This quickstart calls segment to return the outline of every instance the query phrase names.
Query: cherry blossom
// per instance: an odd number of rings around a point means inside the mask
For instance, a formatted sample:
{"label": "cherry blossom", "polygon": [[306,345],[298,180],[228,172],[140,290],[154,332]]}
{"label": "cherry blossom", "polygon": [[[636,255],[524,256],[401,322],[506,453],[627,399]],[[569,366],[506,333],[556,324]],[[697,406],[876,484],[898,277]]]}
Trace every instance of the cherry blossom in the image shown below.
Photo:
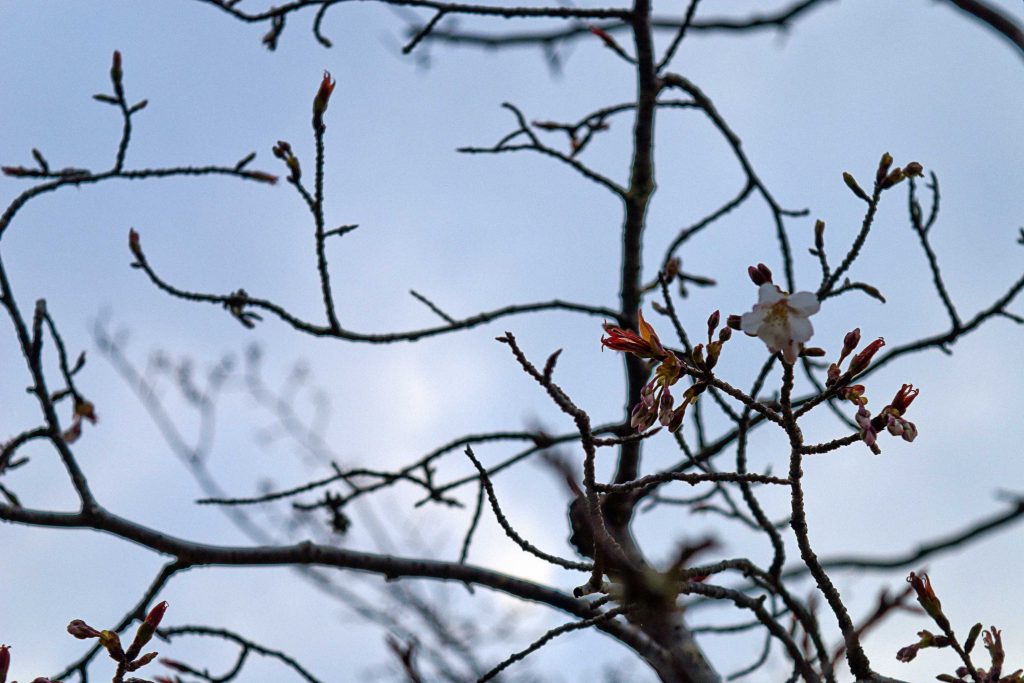
{"label": "cherry blossom", "polygon": [[742,331],[751,336],[756,336],[766,343],[772,353],[781,351],[787,363],[795,363],[802,345],[810,339],[813,333],[813,328],[808,318],[819,310],[821,304],[812,292],[800,292],[790,295],[768,281],[759,286],[759,301],[750,312],[743,314],[741,321]]}

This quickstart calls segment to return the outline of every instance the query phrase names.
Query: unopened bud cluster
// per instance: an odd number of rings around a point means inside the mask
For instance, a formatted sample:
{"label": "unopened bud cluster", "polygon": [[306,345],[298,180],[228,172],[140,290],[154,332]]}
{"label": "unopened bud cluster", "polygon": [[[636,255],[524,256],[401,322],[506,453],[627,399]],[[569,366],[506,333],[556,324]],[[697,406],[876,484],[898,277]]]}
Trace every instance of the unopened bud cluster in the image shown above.
{"label": "unopened bud cluster", "polygon": [[[133,672],[152,662],[157,656],[158,652],[141,653],[142,649],[153,637],[168,607],[168,602],[161,602],[152,608],[140,626],[130,646],[125,651],[117,633],[110,630],[97,630],[81,619],[72,620],[67,627],[68,633],[80,640],[97,639],[108,655],[118,663],[119,672],[115,680],[123,680],[122,672]],[[6,683],[11,661],[10,646],[0,644],[0,683]],[[31,683],[62,683],[45,677],[38,677]],[[132,678],[127,681],[137,681],[141,679]]]}
{"label": "unopened bud cluster", "polygon": [[[601,339],[603,347],[632,354],[639,358],[659,362],[653,377],[641,390],[640,400],[631,411],[631,426],[638,431],[645,431],[657,422],[674,432],[680,428],[687,409],[709,385],[703,376],[709,374],[719,360],[724,343],[730,339],[732,332],[728,326],[719,329],[721,315],[717,310],[707,320],[707,344],[697,344],[692,350],[686,364],[672,352],[664,348],[655,330],[643,317],[642,311],[638,311],[638,332],[605,324],[605,330],[609,336]],[[670,387],[674,385],[686,374],[694,376],[697,381],[685,390],[681,402],[676,406]]]}
{"label": "unopened bud cluster", "polygon": [[284,141],[279,141],[272,149],[274,156],[285,161],[290,173],[289,180],[297,183],[301,177],[301,169],[297,157],[295,156],[289,143]]}
{"label": "unopened bud cluster", "polygon": [[130,645],[125,650],[117,633],[110,630],[97,630],[81,619],[72,620],[67,627],[68,633],[78,639],[98,639],[101,646],[107,651],[108,655],[128,672],[133,672],[152,662],[158,656],[157,652],[142,654],[142,650],[155,634],[168,607],[168,602],[161,602],[153,607],[140,625]]}
{"label": "unopened bud cluster", "polygon": [[868,401],[863,384],[848,384],[853,378],[867,370],[873,358],[885,343],[882,337],[871,342],[860,352],[852,356],[847,370],[843,372],[841,367],[846,358],[852,354],[860,344],[861,336],[860,329],[856,328],[845,335],[839,360],[828,367],[826,386],[835,390],[838,396],[858,406],[855,420],[860,430],[860,435],[865,444],[876,453],[880,452],[876,443],[878,434],[884,430],[911,443],[918,434],[916,425],[904,417],[907,409],[920,392],[910,384],[903,384],[890,403],[874,416],[866,407]]}

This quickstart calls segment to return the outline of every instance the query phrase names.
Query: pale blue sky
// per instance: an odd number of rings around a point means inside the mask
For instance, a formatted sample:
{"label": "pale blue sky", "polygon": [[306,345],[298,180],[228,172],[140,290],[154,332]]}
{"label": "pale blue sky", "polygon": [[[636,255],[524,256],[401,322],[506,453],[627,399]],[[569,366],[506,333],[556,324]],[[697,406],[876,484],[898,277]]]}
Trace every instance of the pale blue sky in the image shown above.
{"label": "pale blue sky", "polygon": [[[183,0],[107,1],[4,0],[0,5],[0,163],[29,165],[35,146],[56,166],[106,167],[112,158],[121,121],[90,95],[107,91],[110,53],[122,50],[128,98],[150,100],[138,118],[127,164],[134,167],[235,161],[255,149],[253,167],[281,172],[269,149],[279,139],[289,140],[310,171],[309,103],[325,67],[339,81],[327,117],[327,222],[363,226],[330,247],[340,318],[353,330],[382,331],[435,324],[434,316],[406,293],[416,288],[454,315],[552,297],[615,307],[620,206],[607,192],[539,155],[462,156],[457,146],[492,144],[515,126],[500,102],[515,102],[530,119],[569,120],[632,95],[631,71],[594,40],[576,44],[560,77],[552,77],[537,50],[430,49],[430,69],[398,54],[403,24],[389,8],[370,3],[341,4],[328,14],[323,27],[336,46],[326,51],[311,38],[311,13],[290,19],[275,54],[259,44],[266,27],[245,26],[202,4]],[[23,310],[44,296],[72,349],[89,348],[90,361],[79,382],[102,416],[76,449],[102,501],[114,511],[192,539],[226,543],[247,542],[220,512],[191,504],[201,493],[112,368],[92,347],[90,323],[104,309],[131,334],[130,355],[141,364],[155,348],[192,356],[200,368],[257,340],[266,349],[268,375],[280,379],[302,358],[334,407],[326,439],[345,463],[394,467],[466,432],[522,428],[537,418],[559,432],[571,428],[492,337],[509,328],[536,360],[561,347],[558,381],[599,423],[619,416],[622,377],[616,355],[598,353],[599,319],[551,312],[410,344],[375,348],[301,337],[273,320],[247,331],[220,309],[168,299],[128,266],[127,230],[136,227],[154,268],[180,286],[223,293],[242,286],[314,319],[319,315],[310,221],[290,187],[187,179],[66,189],[28,205],[5,237],[2,253]],[[817,286],[817,262],[807,254],[814,218],[824,218],[833,255],[855,235],[862,209],[842,183],[841,170],[868,180],[882,151],[937,171],[944,193],[934,239],[953,298],[966,318],[992,302],[1021,273],[1024,251],[1014,240],[1023,221],[1024,62],[1004,41],[938,2],[850,1],[826,4],[783,35],[692,36],[675,66],[704,89],[740,136],[757,170],[783,205],[812,212],[789,223],[801,290]],[[858,446],[806,463],[811,537],[819,553],[893,553],[1000,508],[995,489],[1024,490],[1019,407],[1024,330],[997,319],[956,346],[953,358],[929,351],[873,375],[868,390],[879,404],[906,381],[923,389],[911,412],[921,434],[913,445],[887,439],[881,458]],[[12,674],[20,680],[56,672],[83,650],[63,629],[72,617],[105,627],[121,617],[160,565],[159,557],[93,533],[28,530],[4,525],[0,558],[0,641],[15,644]],[[387,662],[380,629],[365,626],[285,570],[203,570],[180,576],[166,589],[169,623],[210,623],[288,650],[326,681],[353,680]],[[833,352],[852,326],[895,343],[947,329],[920,247],[907,223],[904,191],[888,196],[853,277],[874,283],[890,298],[887,306],[857,295],[831,301],[814,319],[817,343]],[[652,276],[674,233],[733,196],[742,185],[741,172],[709,125],[692,111],[658,116],[658,187],[646,236],[645,265]],[[947,612],[962,631],[978,620],[1002,627],[1011,667],[1024,660],[1024,624],[1019,615],[1020,529],[979,542],[963,557],[935,559],[928,565]],[[698,329],[710,311],[748,311],[756,296],[744,273],[750,262],[780,266],[768,210],[755,199],[685,247],[684,268],[719,279],[720,287],[698,291],[682,305],[684,319]],[[211,468],[230,492],[249,495],[270,475],[282,487],[318,473],[286,443],[265,449],[254,436],[266,420],[239,391],[227,396]],[[512,520],[540,547],[567,554],[564,492],[543,468],[528,464],[495,482]],[[629,661],[629,653],[598,634],[577,634],[537,655],[534,669],[552,680],[587,681],[605,664]],[[866,640],[877,669],[914,681],[955,667],[949,656],[926,653],[910,666],[895,662],[895,650],[928,625],[922,618],[897,616]],[[23,366],[8,327],[0,327],[0,439],[35,423]],[[455,558],[469,513],[412,508],[401,492],[388,498],[436,557]],[[51,453],[38,449],[31,465],[4,478],[28,506],[69,508],[74,500]],[[571,587],[577,580],[522,557],[487,515],[470,561]],[[705,529],[669,509],[639,519],[636,530],[655,556]],[[585,158],[615,179],[625,180],[629,121],[620,118]],[[835,577],[856,615],[869,611],[880,584],[901,588],[903,574]],[[739,336],[718,368],[742,386],[765,356],[759,342]],[[564,617],[540,607],[525,611],[524,631],[480,655],[494,663]],[[726,672],[756,657],[759,641],[710,636],[700,641]],[[182,640],[165,654],[223,671],[234,655],[214,644]],[[730,554],[767,559],[767,543],[709,517]],[[751,467],[783,469],[784,441],[766,431],[757,435]],[[697,16],[744,15],[761,2],[705,0]],[[676,459],[670,438],[649,445],[647,468]],[[830,439],[844,429],[825,412],[805,430]],[[246,680],[277,680],[282,670],[255,660]],[[0,177],[4,204],[28,182]],[[512,608],[508,600],[477,593],[486,610]],[[473,611],[461,587],[452,587],[453,609]],[[723,611],[691,622],[743,620],[745,615]],[[489,463],[512,451],[499,445],[478,452]],[[498,31],[513,24],[495,21],[462,23]],[[467,472],[468,464],[453,456],[444,472]],[[1020,1],[997,3],[1021,19]],[[358,525],[349,543],[370,547]],[[779,515],[785,502],[765,496]],[[567,664],[584,651],[587,665]]]}

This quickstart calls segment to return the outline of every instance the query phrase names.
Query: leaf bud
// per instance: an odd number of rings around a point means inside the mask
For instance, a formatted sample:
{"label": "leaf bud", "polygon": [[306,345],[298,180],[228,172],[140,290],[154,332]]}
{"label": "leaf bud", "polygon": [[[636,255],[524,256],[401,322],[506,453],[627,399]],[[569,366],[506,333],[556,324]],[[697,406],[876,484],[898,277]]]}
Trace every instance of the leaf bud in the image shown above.
{"label": "leaf bud", "polygon": [[704,344],[698,344],[692,349],[691,358],[694,364],[701,370],[707,370],[708,367],[704,357]]}
{"label": "leaf bud", "polygon": [[110,657],[116,661],[121,662],[125,660],[125,654],[122,648],[119,636],[115,631],[105,630],[100,632],[99,641],[107,651]]}
{"label": "leaf bud", "polygon": [[895,167],[881,182],[882,189],[888,189],[903,181],[906,177],[903,170],[899,167]]}
{"label": "leaf bud", "polygon": [[870,198],[864,190],[859,185],[854,177],[849,172],[843,172],[843,178],[845,183],[852,192],[859,198],[870,203]]}
{"label": "leaf bud", "polygon": [[876,174],[876,183],[881,183],[886,177],[893,162],[893,157],[887,152],[882,155]]}

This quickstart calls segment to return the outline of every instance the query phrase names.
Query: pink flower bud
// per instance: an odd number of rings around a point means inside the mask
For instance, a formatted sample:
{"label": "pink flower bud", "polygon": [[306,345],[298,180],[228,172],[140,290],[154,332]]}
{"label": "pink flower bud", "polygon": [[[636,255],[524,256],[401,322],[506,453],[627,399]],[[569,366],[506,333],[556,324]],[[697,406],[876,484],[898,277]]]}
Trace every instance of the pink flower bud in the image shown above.
{"label": "pink flower bud", "polygon": [[720,311],[716,310],[709,317],[707,322],[708,330],[708,338],[710,343],[712,337],[715,331],[718,327],[720,322]]}
{"label": "pink flower bud", "polygon": [[99,638],[102,634],[82,620],[77,619],[70,622],[67,627],[67,632],[76,638],[80,639]]}
{"label": "pink flower bud", "polygon": [[840,363],[851,353],[853,352],[860,343],[861,335],[859,328],[856,328],[844,336],[844,342],[842,351],[839,362]]}

